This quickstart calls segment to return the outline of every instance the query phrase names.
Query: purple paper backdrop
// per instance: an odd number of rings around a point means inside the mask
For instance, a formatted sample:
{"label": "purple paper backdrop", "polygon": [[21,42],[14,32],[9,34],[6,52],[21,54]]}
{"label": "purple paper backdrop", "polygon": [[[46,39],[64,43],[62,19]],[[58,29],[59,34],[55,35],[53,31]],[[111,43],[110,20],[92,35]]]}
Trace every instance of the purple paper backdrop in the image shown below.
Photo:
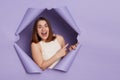
{"label": "purple paper backdrop", "polygon": [[[15,0],[10,0],[12,1],[3,0],[5,1],[0,1],[0,31],[0,38],[1,36],[0,43],[0,54],[1,52],[0,61],[0,80],[10,80],[8,79],[15,80],[66,80],[120,80],[120,28],[120,4],[119,6],[120,1],[118,0],[98,0],[100,1],[92,0],[87,0],[83,1],[75,0],[61,0],[63,1],[53,0],[49,1],[49,0],[42,1],[38,0],[32,1],[34,0],[19,0],[21,1]],[[60,7],[63,6],[67,6],[75,21],[81,30],[82,32],[80,37],[81,39],[82,46],[70,69],[67,73],[64,73],[56,71],[47,71],[42,74],[27,74],[24,69],[13,46],[14,44],[15,38],[16,38],[14,34],[28,7],[42,8],[49,7],[49,8],[54,7]]]}

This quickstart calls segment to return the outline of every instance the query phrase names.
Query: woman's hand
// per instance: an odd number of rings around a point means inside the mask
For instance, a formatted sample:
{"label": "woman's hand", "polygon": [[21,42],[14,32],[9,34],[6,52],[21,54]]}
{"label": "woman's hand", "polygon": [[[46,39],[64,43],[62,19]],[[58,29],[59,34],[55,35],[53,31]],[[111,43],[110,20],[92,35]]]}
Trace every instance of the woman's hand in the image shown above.
{"label": "woman's hand", "polygon": [[65,48],[69,45],[67,44],[57,52],[56,56],[59,58],[64,57],[67,53],[67,49]]}
{"label": "woman's hand", "polygon": [[69,48],[69,51],[74,50],[77,48],[78,43],[77,43],[73,45],[72,44]]}

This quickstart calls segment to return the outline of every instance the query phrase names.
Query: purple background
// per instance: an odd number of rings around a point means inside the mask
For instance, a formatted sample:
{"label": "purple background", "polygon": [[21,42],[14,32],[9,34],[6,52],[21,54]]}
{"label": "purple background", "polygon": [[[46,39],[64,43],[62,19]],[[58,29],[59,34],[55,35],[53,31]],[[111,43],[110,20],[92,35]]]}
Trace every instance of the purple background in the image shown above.
{"label": "purple background", "polygon": [[[77,0],[50,0],[52,1],[46,0],[17,0],[13,0],[9,1],[5,0],[4,1],[0,1],[0,37],[0,54],[1,52],[0,61],[0,80],[10,80],[8,79],[15,80],[66,80],[116,80],[120,80],[120,29],[120,4],[119,6],[120,1],[118,0],[88,0],[81,1]],[[15,32],[19,25],[27,9],[27,8],[32,7],[37,8],[41,8],[50,7],[48,8],[55,7],[61,7],[63,6],[67,6],[69,10],[75,21],[81,30],[82,32],[81,37],[80,35],[82,46],[69,71],[66,73],[55,71],[47,71],[46,73],[40,74],[27,74],[24,69],[13,46],[15,39]]]}

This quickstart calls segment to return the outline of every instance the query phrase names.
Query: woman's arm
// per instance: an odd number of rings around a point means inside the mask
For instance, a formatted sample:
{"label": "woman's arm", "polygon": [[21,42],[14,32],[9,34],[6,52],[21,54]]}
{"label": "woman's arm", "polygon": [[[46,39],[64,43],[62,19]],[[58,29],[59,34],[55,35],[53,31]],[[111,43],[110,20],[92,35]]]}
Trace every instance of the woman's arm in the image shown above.
{"label": "woman's arm", "polygon": [[[33,59],[36,63],[36,65],[37,63],[39,67],[43,70],[44,70],[54,63],[56,61],[62,57],[66,55],[66,48],[68,45],[69,44],[66,45],[65,46],[63,41],[63,44],[60,45],[63,45],[63,46],[55,55],[50,58],[51,59],[45,60],[43,59],[41,49],[39,45],[35,43],[32,43],[31,46],[32,55]],[[62,42],[61,40],[63,39],[59,40]]]}

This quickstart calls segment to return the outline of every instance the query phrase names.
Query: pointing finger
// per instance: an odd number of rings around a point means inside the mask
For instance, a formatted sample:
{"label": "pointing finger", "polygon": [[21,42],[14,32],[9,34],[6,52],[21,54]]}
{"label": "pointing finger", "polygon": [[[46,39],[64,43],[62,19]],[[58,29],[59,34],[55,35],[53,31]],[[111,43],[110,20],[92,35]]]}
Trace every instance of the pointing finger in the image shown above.
{"label": "pointing finger", "polygon": [[68,42],[67,44],[62,48],[66,48],[68,46]]}

